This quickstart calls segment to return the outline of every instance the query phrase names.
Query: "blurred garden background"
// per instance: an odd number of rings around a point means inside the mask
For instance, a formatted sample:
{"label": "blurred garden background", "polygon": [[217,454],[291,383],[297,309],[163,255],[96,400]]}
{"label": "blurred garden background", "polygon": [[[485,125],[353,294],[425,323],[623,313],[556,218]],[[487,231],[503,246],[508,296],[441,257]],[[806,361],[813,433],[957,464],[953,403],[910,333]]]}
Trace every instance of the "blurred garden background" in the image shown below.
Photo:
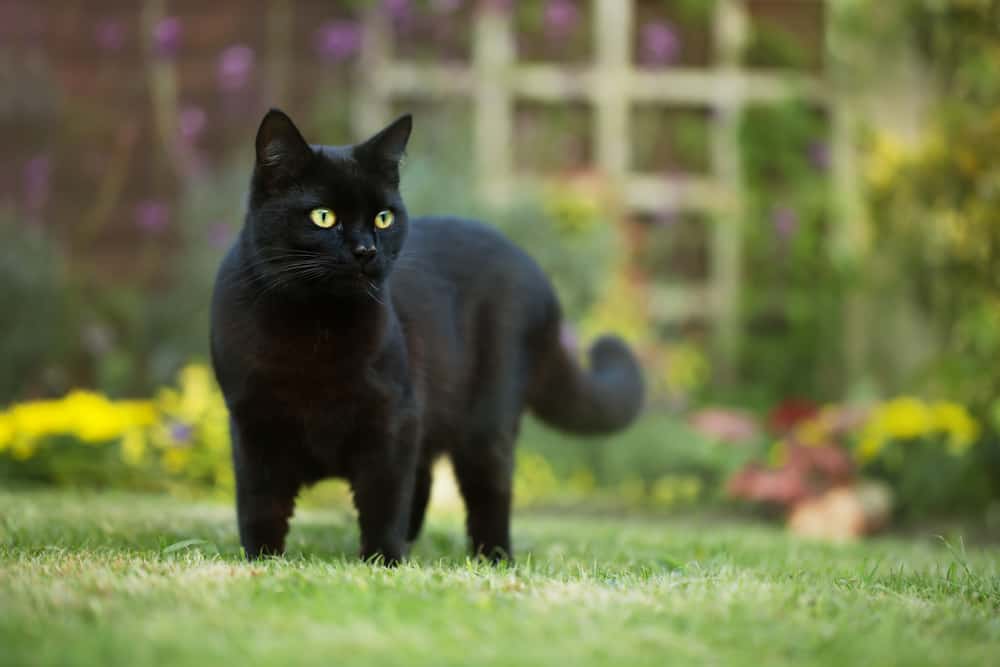
{"label": "blurred garden background", "polygon": [[[642,354],[651,391],[644,415],[630,432],[602,441],[563,437],[526,420],[518,459],[516,501],[521,506],[612,511],[745,513],[787,523],[800,533],[843,539],[918,522],[959,519],[984,536],[1000,534],[1000,3],[995,0],[262,0],[252,3],[175,0],[8,0],[0,6],[0,319],[0,480],[14,488],[33,484],[160,491],[190,496],[229,496],[232,486],[225,410],[207,364],[208,303],[215,267],[240,227],[257,123],[268,106],[284,108],[313,142],[344,143],[363,137],[403,110],[414,113],[415,130],[402,178],[410,214],[451,213],[484,218],[531,251],[555,281],[570,321],[566,343],[580,347],[608,329],[626,336]],[[347,489],[334,483],[312,493],[315,500],[347,503]]]}

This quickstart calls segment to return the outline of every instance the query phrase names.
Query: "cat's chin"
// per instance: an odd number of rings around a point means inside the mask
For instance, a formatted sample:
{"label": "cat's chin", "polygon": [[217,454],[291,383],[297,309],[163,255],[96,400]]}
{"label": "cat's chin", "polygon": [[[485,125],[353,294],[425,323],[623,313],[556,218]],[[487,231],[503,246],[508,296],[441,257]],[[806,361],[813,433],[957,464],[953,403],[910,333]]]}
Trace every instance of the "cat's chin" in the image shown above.
{"label": "cat's chin", "polygon": [[352,274],[333,277],[323,286],[331,293],[342,298],[352,298],[364,301],[372,300],[378,302],[382,300],[382,291],[385,280],[383,274],[371,275],[360,272]]}

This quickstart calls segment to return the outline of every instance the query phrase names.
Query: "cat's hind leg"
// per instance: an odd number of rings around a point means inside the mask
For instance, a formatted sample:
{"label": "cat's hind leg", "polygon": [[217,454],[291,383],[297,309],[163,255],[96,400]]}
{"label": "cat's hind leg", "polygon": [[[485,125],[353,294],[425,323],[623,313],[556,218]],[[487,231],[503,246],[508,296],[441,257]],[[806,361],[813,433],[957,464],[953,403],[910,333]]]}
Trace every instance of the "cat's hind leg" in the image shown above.
{"label": "cat's hind leg", "polygon": [[414,542],[421,532],[430,498],[432,483],[432,476],[430,464],[426,463],[419,466],[416,473],[412,503],[412,508],[410,513],[409,526],[407,533],[407,542]]}

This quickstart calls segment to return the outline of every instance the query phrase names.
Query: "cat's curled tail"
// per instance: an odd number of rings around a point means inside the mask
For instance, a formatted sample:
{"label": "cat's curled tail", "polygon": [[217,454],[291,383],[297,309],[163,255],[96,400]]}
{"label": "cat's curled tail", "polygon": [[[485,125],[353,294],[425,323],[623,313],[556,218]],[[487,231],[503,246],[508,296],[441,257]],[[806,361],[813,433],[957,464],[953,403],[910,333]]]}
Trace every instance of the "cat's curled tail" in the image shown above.
{"label": "cat's curled tail", "polygon": [[540,366],[528,396],[528,403],[535,415],[547,423],[562,430],[580,434],[604,434],[620,430],[629,425],[639,413],[643,403],[644,383],[638,361],[624,341],[616,336],[602,336],[589,349],[589,365],[583,369],[563,344],[557,334],[547,336]]}

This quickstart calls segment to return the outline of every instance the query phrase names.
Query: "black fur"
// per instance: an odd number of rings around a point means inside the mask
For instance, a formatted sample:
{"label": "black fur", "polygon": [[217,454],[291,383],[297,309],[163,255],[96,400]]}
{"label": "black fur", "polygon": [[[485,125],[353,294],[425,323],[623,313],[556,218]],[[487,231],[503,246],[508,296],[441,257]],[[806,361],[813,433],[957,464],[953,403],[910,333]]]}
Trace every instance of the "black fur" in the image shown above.
{"label": "black fur", "polygon": [[[281,553],[296,495],[302,486],[333,475],[349,480],[359,515],[362,557],[397,563],[421,528],[430,490],[432,461],[441,454],[450,455],[467,508],[467,526],[474,552],[495,559],[511,556],[509,530],[513,452],[521,416],[526,406],[554,426],[580,433],[606,433],[625,427],[639,411],[643,390],[639,367],[626,346],[615,337],[602,338],[591,351],[591,370],[583,371],[560,344],[560,309],[549,282],[533,260],[489,226],[457,219],[429,218],[409,220],[398,189],[398,165],[410,133],[411,117],[403,116],[367,142],[349,147],[308,146],[286,114],[274,109],[264,117],[258,135],[249,206],[242,233],[223,261],[214,292],[211,344],[215,371],[230,411],[240,539],[248,557]],[[309,220],[311,208],[333,209],[339,222],[327,230]],[[372,224],[377,212],[388,209],[395,213],[395,223],[383,231]]]}

